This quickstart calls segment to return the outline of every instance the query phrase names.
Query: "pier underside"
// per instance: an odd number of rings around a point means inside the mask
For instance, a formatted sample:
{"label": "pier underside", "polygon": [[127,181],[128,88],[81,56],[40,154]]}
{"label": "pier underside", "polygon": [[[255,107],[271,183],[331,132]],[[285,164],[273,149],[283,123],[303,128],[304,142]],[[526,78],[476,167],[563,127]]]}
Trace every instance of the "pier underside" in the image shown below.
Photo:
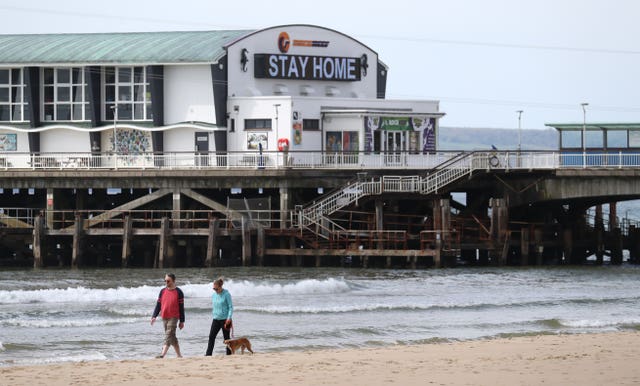
{"label": "pier underside", "polygon": [[[364,195],[350,202],[344,202],[312,223],[303,222],[304,208],[323,200],[337,191],[354,189],[351,180],[367,180],[371,175],[352,174],[332,175],[330,179],[315,171],[306,177],[298,171],[293,175],[227,176],[215,183],[192,177],[161,176],[153,188],[142,188],[128,176],[115,186],[125,186],[123,181],[130,181],[131,188],[106,188],[115,178],[95,176],[94,188],[86,187],[89,178],[55,180],[54,187],[3,189],[0,195],[0,263],[5,266],[136,267],[199,267],[243,265],[294,266],[336,266],[398,268],[419,268],[485,265],[600,264],[607,261],[614,264],[640,261],[640,242],[635,224],[617,216],[615,202],[637,198],[633,186],[618,187],[617,197],[607,189],[596,191],[594,185],[586,186],[584,176],[559,176],[548,173],[486,173],[462,179],[444,191],[430,194],[396,191],[382,191]],[[17,185],[35,184],[34,180],[21,180]],[[589,194],[567,193],[567,189]]]}

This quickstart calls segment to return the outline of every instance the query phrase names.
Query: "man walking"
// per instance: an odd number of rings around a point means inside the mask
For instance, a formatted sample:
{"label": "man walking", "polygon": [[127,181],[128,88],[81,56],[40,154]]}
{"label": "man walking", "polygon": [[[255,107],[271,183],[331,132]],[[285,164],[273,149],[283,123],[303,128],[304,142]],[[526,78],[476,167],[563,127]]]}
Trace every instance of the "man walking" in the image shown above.
{"label": "man walking", "polygon": [[172,272],[165,275],[166,287],[161,290],[151,319],[151,325],[153,325],[159,313],[163,321],[165,333],[164,342],[161,354],[155,358],[164,358],[170,346],[173,346],[178,358],[182,357],[178,341],[176,335],[176,327],[183,329],[185,320],[184,303],[184,296],[182,290],[175,285],[175,276]]}

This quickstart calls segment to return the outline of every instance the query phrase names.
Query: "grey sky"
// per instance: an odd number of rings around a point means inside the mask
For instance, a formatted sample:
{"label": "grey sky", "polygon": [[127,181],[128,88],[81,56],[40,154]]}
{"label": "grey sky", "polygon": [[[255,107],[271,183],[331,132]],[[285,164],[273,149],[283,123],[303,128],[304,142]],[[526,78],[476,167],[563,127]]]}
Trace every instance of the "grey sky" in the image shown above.
{"label": "grey sky", "polygon": [[440,124],[444,126],[517,128],[517,110],[523,109],[522,128],[543,128],[547,122],[582,122],[581,102],[589,102],[587,122],[640,122],[640,24],[636,20],[640,12],[640,2],[632,0],[538,0],[357,1],[245,0],[241,1],[191,0],[172,1],[160,0],[112,0],[105,2],[78,0],[3,0],[0,6],[3,21],[0,28],[2,34],[29,33],[99,32],[226,29],[255,29],[284,24],[314,24],[334,29],[352,36],[371,47],[390,68],[386,97],[396,99],[436,99],[441,101],[441,110],[447,114]]}

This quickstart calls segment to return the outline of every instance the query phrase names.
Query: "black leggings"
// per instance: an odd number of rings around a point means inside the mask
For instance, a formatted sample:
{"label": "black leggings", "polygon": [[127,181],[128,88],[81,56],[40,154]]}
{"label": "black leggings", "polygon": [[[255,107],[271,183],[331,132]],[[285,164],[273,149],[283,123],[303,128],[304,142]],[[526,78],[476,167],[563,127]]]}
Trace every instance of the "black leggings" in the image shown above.
{"label": "black leggings", "polygon": [[[216,336],[217,336],[218,332],[222,329],[224,339],[226,340],[230,338],[230,329],[223,328],[226,320],[215,320],[215,318],[212,322],[209,337],[208,345],[205,356],[211,356],[213,351]],[[229,355],[231,354],[231,350],[226,346],[226,354]]]}

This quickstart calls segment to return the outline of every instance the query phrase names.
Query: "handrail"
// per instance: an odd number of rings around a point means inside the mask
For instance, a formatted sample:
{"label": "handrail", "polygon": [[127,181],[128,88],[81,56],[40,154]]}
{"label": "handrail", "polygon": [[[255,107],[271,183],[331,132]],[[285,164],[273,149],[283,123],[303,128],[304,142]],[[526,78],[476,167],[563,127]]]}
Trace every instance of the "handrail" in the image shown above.
{"label": "handrail", "polygon": [[[430,173],[437,169],[445,169],[464,158],[473,158],[485,168],[512,170],[597,169],[619,169],[640,168],[640,151],[630,150],[626,152],[611,152],[529,151],[479,151],[471,152],[449,151],[439,151],[425,154],[408,152],[395,153],[383,152],[339,152],[291,151],[287,152],[265,151],[261,154],[254,151],[209,153],[202,154],[191,152],[119,154],[83,152],[54,152],[34,154],[15,152],[0,152],[0,172],[12,170],[28,171],[43,170],[76,170],[80,171],[103,170],[127,170],[132,169],[177,170],[290,169],[317,169],[362,171],[373,170],[413,170]],[[400,158],[391,155],[401,154]]]}

